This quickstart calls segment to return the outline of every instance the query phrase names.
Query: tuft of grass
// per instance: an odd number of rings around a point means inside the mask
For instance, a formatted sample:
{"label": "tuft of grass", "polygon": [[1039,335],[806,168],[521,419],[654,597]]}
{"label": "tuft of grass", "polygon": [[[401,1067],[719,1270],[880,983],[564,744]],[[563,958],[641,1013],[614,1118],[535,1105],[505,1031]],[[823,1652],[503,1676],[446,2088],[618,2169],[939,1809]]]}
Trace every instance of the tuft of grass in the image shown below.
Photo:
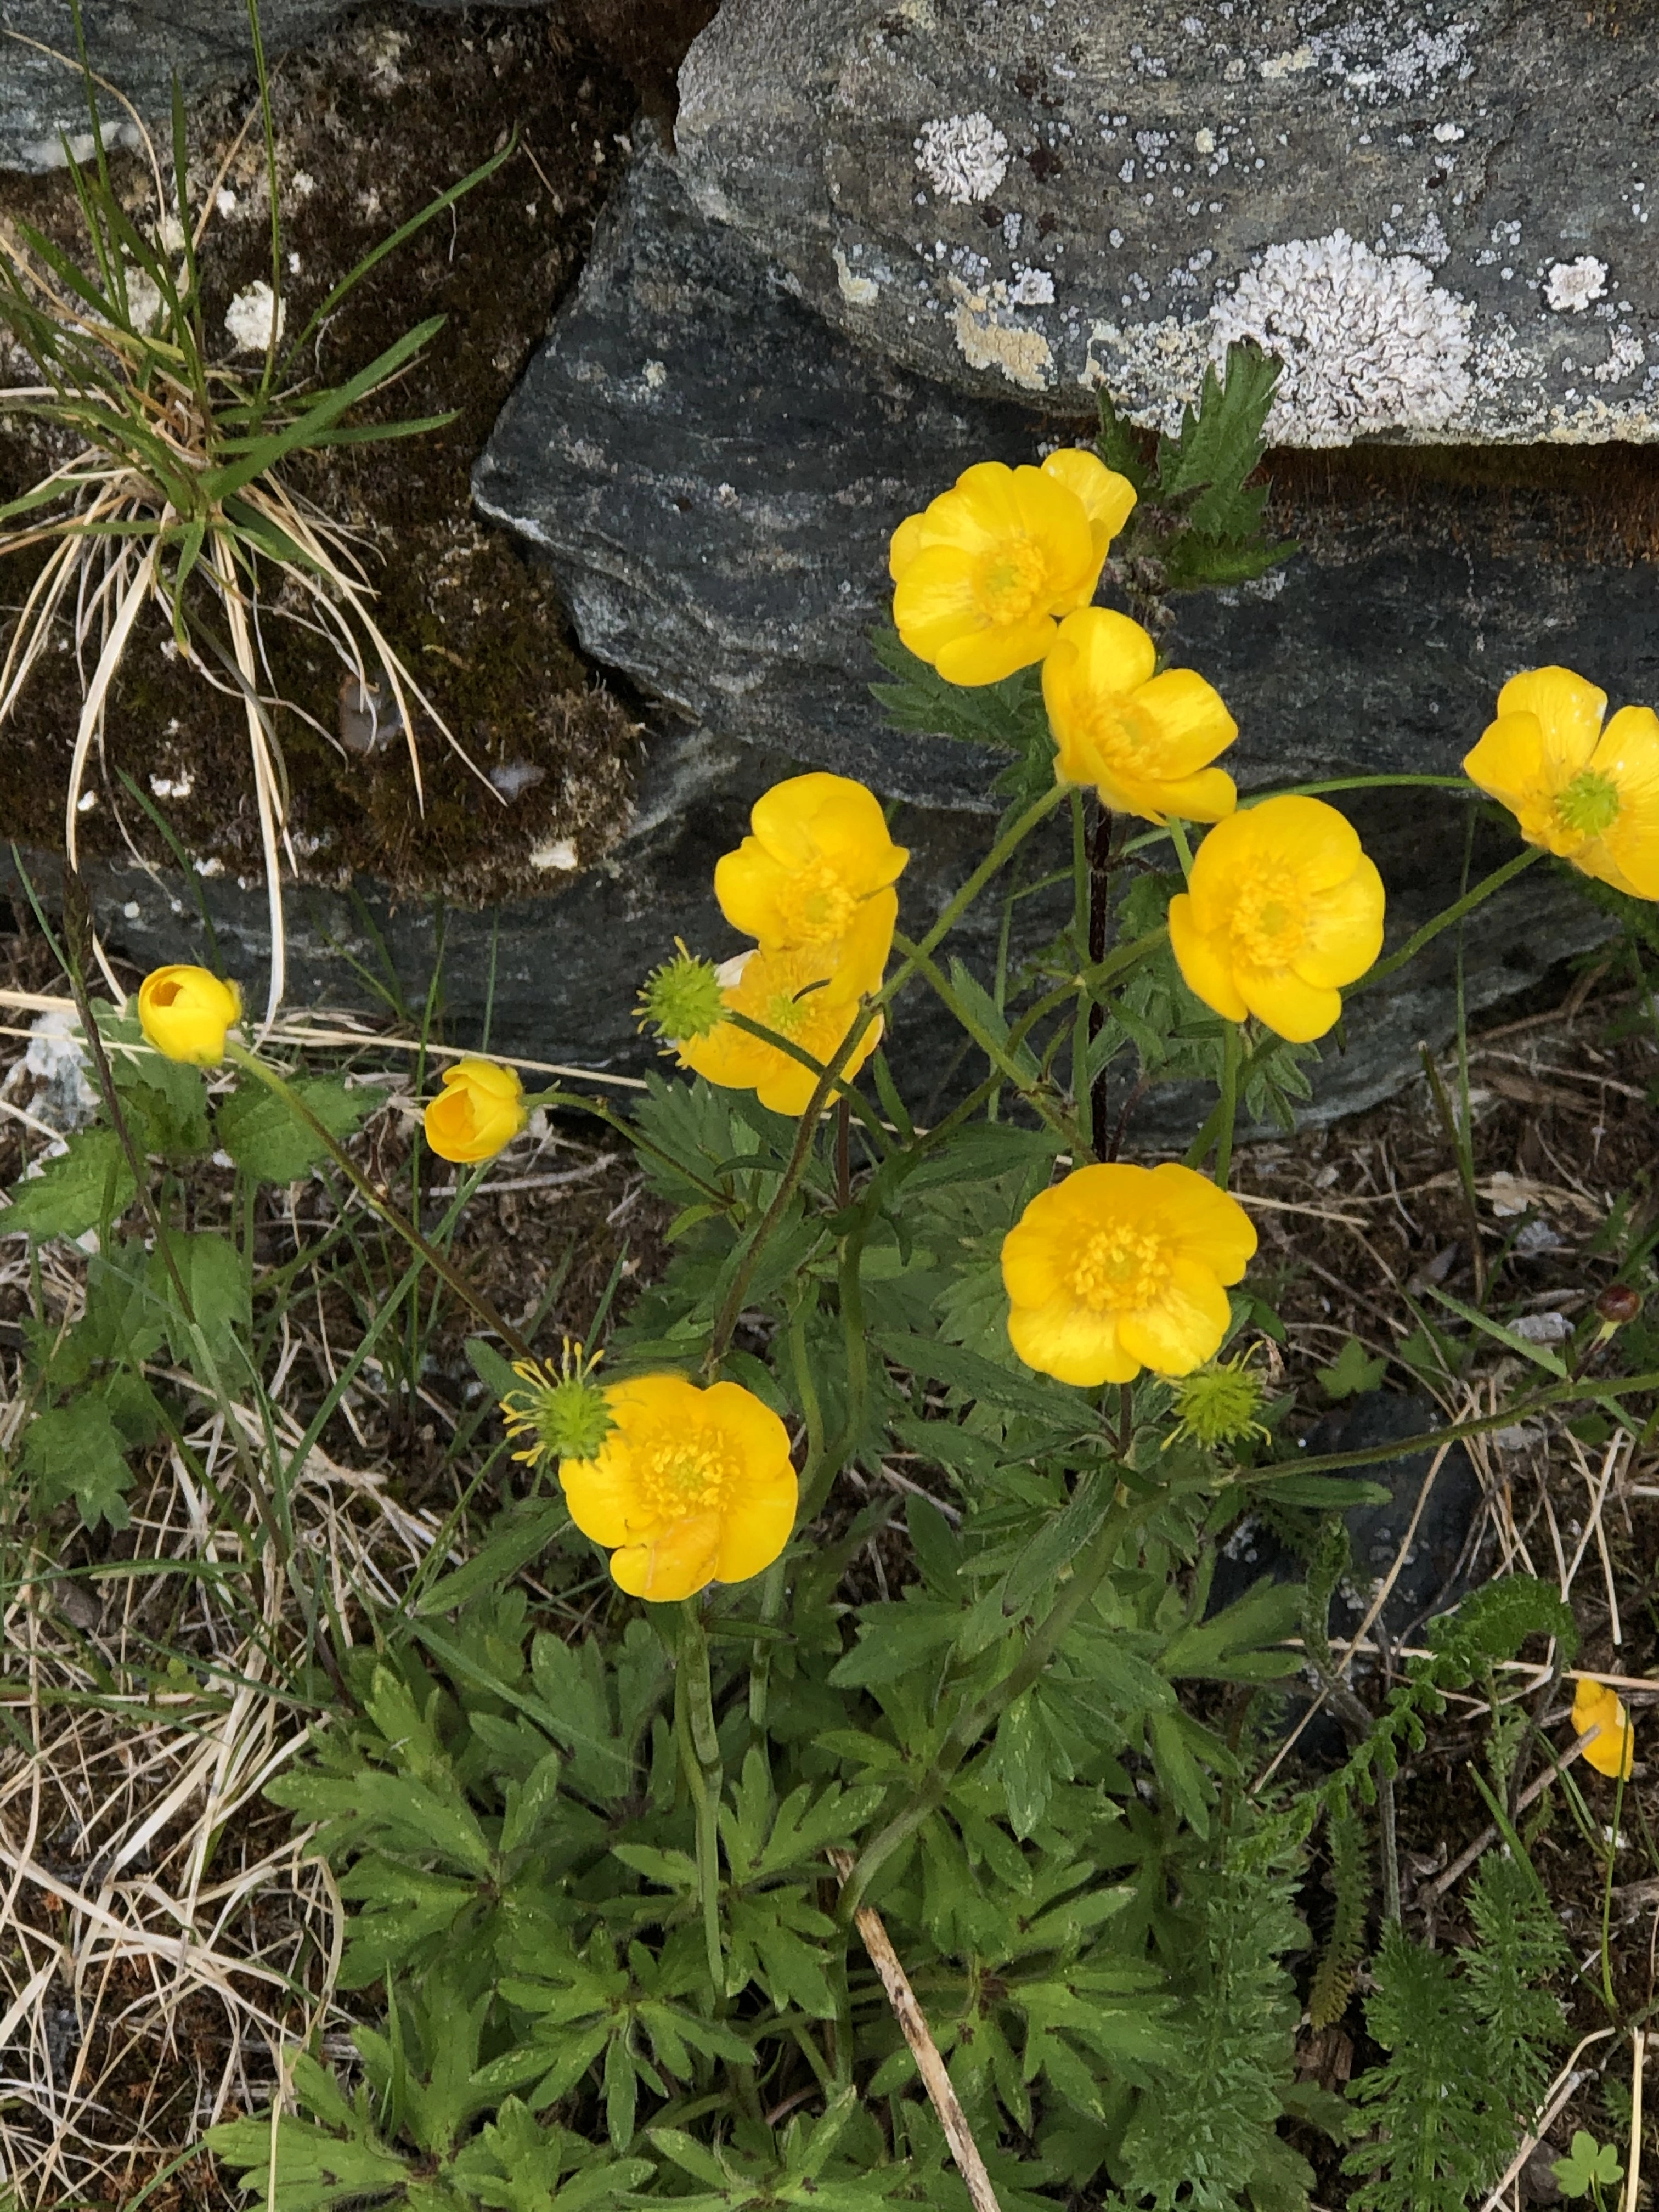
{"label": "tuft of grass", "polygon": [[[88,762],[104,742],[107,702],[141,610],[154,598],[167,611],[179,653],[204,681],[241,701],[250,748],[273,937],[264,1020],[272,1022],[285,991],[285,944],[281,878],[289,794],[260,621],[270,610],[325,639],[365,700],[386,700],[382,720],[402,727],[418,799],[422,789],[416,708],[465,761],[465,751],[375,620],[370,578],[350,531],[284,480],[283,467],[307,450],[419,435],[453,419],[447,414],[362,426],[349,418],[397,382],[441,326],[441,317],[419,322],[346,382],[319,386],[300,371],[313,338],[356,283],[390,253],[494,172],[515,149],[510,142],[362,257],[285,343],[283,260],[272,111],[256,0],[247,0],[259,98],[198,204],[191,204],[185,111],[175,88],[169,175],[142,117],[89,64],[75,6],[78,60],[40,48],[82,71],[91,121],[92,156],[81,164],[64,141],[88,244],[79,261],[27,223],[0,234],[0,319],[36,380],[0,392],[0,410],[50,424],[73,449],[37,483],[0,508],[0,556],[47,547],[0,663],[0,727],[70,607],[82,692],[65,794],[64,843],[72,866]],[[215,356],[203,314],[199,257],[225,175],[257,120],[263,125],[270,211],[270,280],[251,312],[267,326],[258,369]],[[99,90],[119,101],[152,175],[153,215],[146,228],[130,216],[112,180]]]}

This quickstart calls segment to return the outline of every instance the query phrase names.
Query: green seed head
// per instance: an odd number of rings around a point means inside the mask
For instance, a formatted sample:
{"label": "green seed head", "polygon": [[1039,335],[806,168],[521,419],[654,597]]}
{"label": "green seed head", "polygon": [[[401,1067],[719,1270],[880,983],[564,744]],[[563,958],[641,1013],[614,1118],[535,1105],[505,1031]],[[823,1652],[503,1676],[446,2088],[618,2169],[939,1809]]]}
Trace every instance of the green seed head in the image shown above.
{"label": "green seed head", "polygon": [[513,1456],[532,1466],[562,1459],[590,1460],[598,1453],[614,1425],[604,1389],[591,1380],[603,1354],[586,1357],[582,1346],[568,1339],[563,1343],[558,1370],[532,1363],[514,1363],[514,1370],[524,1385],[500,1401],[507,1434],[523,1446]]}
{"label": "green seed head", "polygon": [[1583,836],[1601,836],[1617,822],[1622,806],[1620,791],[1613,778],[1603,773],[1588,769],[1580,772],[1561,793],[1557,803],[1559,817],[1569,830]]}
{"label": "green seed head", "polygon": [[1172,1437],[1185,1437],[1210,1449],[1238,1443],[1253,1435],[1265,1437],[1268,1432],[1257,1418],[1265,1395],[1261,1377],[1242,1359],[1214,1364],[1184,1378],[1176,1388],[1175,1405],[1179,1424]]}
{"label": "green seed head", "polygon": [[704,1037],[712,1032],[724,1018],[725,1007],[719,975],[713,963],[690,956],[683,941],[677,939],[677,957],[659,965],[645,981],[635,1012],[641,1028],[650,1029],[666,1042],[681,1042]]}

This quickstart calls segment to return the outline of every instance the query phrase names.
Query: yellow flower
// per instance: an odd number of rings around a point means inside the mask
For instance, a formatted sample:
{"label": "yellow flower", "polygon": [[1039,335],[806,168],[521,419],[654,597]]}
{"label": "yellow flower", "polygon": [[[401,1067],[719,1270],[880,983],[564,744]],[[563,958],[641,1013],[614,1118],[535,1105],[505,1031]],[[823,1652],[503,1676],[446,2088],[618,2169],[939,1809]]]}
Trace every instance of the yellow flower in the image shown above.
{"label": "yellow flower", "polygon": [[493,1158],[522,1131],[527,1120],[520,1080],[515,1070],[481,1060],[468,1058],[443,1071],[443,1091],[425,1108],[424,1126],[428,1145],[443,1158],[457,1164],[471,1164]]}
{"label": "yellow flower", "polygon": [[894,620],[904,645],[949,682],[967,686],[994,683],[1043,659],[1054,641],[1059,619],[1091,601],[1110,543],[1127,520],[1137,497],[1129,482],[1084,450],[1063,448],[1037,468],[987,462],[972,465],[921,514],[907,517],[890,540],[890,569],[895,583]]}
{"label": "yellow flower", "polygon": [[1498,693],[1497,717],[1462,763],[1473,782],[1515,813],[1522,837],[1630,896],[1659,901],[1659,717],[1648,707],[1625,707],[1602,726],[1607,699],[1602,691],[1565,668],[1550,665],[1515,677]]}
{"label": "yellow flower", "polygon": [[893,886],[909,855],[891,840],[878,800],[856,781],[815,771],[776,784],[757,801],[751,811],[751,835],[716,864],[714,886],[722,911],[732,926],[770,950],[806,946],[844,964],[854,950],[866,963],[859,988],[877,988],[890,948],[898,907]]}
{"label": "yellow flower", "polygon": [[1611,1778],[1629,1778],[1633,1765],[1633,1730],[1622,1702],[1611,1688],[1590,1680],[1581,1680],[1577,1686],[1571,1717],[1576,1735],[1582,1736],[1593,1729],[1596,1731],[1580,1755],[1599,1772]]}
{"label": "yellow flower", "polygon": [[1235,814],[1210,830],[1194,860],[1188,891],[1171,899],[1168,916],[1172,947],[1188,988],[1217,1012],[1235,1022],[1252,1014],[1288,1041],[1307,1042],[1327,1033],[1342,1012],[1340,987],[1355,981],[1372,965],[1382,944],[1385,896],[1381,878],[1352,826],[1336,809],[1312,798],[1284,795]]}
{"label": "yellow flower", "polygon": [[612,1550],[610,1571],[624,1592],[659,1603],[689,1597],[714,1580],[744,1581],[773,1563],[789,1539],[797,1506],[798,1487],[784,1424],[761,1401],[738,1384],[722,1381],[704,1390],[678,1375],[659,1374],[612,1384],[605,1394],[614,1425],[592,1458],[562,1460],[558,1474],[573,1520],[580,1532]]}
{"label": "yellow flower", "polygon": [[1238,1202],[1191,1170],[1170,1163],[1151,1169],[1111,1163],[1082,1168],[1034,1199],[1003,1243],[1000,1264],[1012,1308],[1007,1326],[1014,1350],[1027,1364],[1072,1384],[1129,1382],[1144,1365],[1168,1377],[1188,1375],[1216,1354],[1229,1325],[1230,1307],[1224,1286],[1239,1281],[1256,1249],[1256,1233]]}
{"label": "yellow flower", "polygon": [[[875,1049],[882,1033],[881,1018],[859,1016],[859,994],[879,982],[879,964],[872,975],[868,957],[855,945],[850,965],[843,969],[811,948],[755,949],[725,963],[720,970],[724,1006],[797,1044],[822,1065],[827,1065],[855,1019],[865,1018],[868,1025],[842,1073],[851,1077]],[[761,1105],[784,1115],[803,1114],[818,1080],[810,1068],[781,1049],[723,1021],[706,1036],[677,1042],[679,1062],[718,1086],[757,1091]]]}
{"label": "yellow flower", "polygon": [[228,1029],[240,1018],[240,994],[235,983],[222,981],[198,965],[169,964],[149,974],[138,991],[138,1015],[143,1035],[156,1051],[169,1060],[211,1067],[222,1060]]}
{"label": "yellow flower", "polygon": [[1103,805],[1161,823],[1171,813],[1189,820],[1215,822],[1232,813],[1237,801],[1232,778],[1210,763],[1238,734],[1236,723],[1213,686],[1193,671],[1178,669],[1155,675],[1156,646],[1146,629],[1121,613],[1088,605],[1066,617],[1042,669],[1043,697],[1059,751],[1055,765],[1060,781],[1097,786]]}

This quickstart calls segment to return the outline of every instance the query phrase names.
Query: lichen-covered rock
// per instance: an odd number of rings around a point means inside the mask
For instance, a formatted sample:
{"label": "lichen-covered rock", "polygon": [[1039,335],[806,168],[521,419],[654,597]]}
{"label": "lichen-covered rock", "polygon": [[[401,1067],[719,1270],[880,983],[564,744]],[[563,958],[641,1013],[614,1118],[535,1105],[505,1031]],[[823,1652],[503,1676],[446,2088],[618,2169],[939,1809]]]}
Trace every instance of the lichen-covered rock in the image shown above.
{"label": "lichen-covered rock", "polygon": [[[870,696],[869,629],[888,616],[888,533],[977,458],[1030,459],[1049,423],[994,400],[958,398],[868,356],[821,322],[744,238],[691,207],[676,166],[647,142],[607,213],[583,277],[500,422],[474,477],[480,506],[549,556],[586,650],[697,720],[718,740],[861,776],[883,794],[920,802],[895,834],[933,858],[906,880],[906,904],[942,901],[951,860],[984,848],[995,757],[884,728]],[[1547,654],[1577,662],[1621,696],[1657,689],[1645,569],[1553,559],[1555,513],[1447,486],[1434,502],[1359,489],[1292,562],[1257,586],[1181,600],[1176,655],[1217,682],[1242,726],[1230,763],[1248,787],[1334,775],[1451,770],[1482,728],[1504,678]],[[1452,938],[1390,988],[1355,1002],[1346,1051],[1317,1073],[1322,1112],[1369,1103],[1415,1068],[1419,1040],[1443,1041],[1454,1020]],[[1534,987],[1557,961],[1599,940],[1606,924],[1565,881],[1535,871],[1474,919],[1463,944],[1472,1011]],[[1455,896],[1465,863],[1466,809],[1435,793],[1396,789],[1344,797],[1389,882],[1394,944]],[[1473,865],[1494,866],[1514,848],[1508,830],[1482,828]],[[1016,953],[1053,932],[1054,915],[1021,907]]]}
{"label": "lichen-covered rock", "polygon": [[1173,427],[1208,362],[1231,337],[1254,337],[1286,364],[1270,431],[1277,442],[1328,447],[1375,434],[1443,441],[1659,438],[1659,252],[1650,223],[1654,27],[1650,20],[1503,0],[1048,0],[1041,10],[996,0],[727,0],[684,65],[677,142],[701,205],[761,244],[824,314],[874,349],[964,391],[1018,392],[1044,410],[1071,416],[1102,383],[1143,421]]}

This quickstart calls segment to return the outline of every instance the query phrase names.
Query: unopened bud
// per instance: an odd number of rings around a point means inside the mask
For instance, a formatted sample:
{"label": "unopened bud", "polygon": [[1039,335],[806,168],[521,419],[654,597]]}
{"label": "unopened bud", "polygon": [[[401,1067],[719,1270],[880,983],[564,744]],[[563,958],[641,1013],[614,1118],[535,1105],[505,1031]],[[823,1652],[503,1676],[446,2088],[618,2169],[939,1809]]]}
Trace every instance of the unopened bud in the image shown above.
{"label": "unopened bud", "polygon": [[1638,1291],[1627,1285],[1613,1284],[1604,1290],[1595,1300],[1595,1310],[1598,1317],[1608,1330],[1615,1329],[1636,1319],[1642,1309],[1643,1298]]}

